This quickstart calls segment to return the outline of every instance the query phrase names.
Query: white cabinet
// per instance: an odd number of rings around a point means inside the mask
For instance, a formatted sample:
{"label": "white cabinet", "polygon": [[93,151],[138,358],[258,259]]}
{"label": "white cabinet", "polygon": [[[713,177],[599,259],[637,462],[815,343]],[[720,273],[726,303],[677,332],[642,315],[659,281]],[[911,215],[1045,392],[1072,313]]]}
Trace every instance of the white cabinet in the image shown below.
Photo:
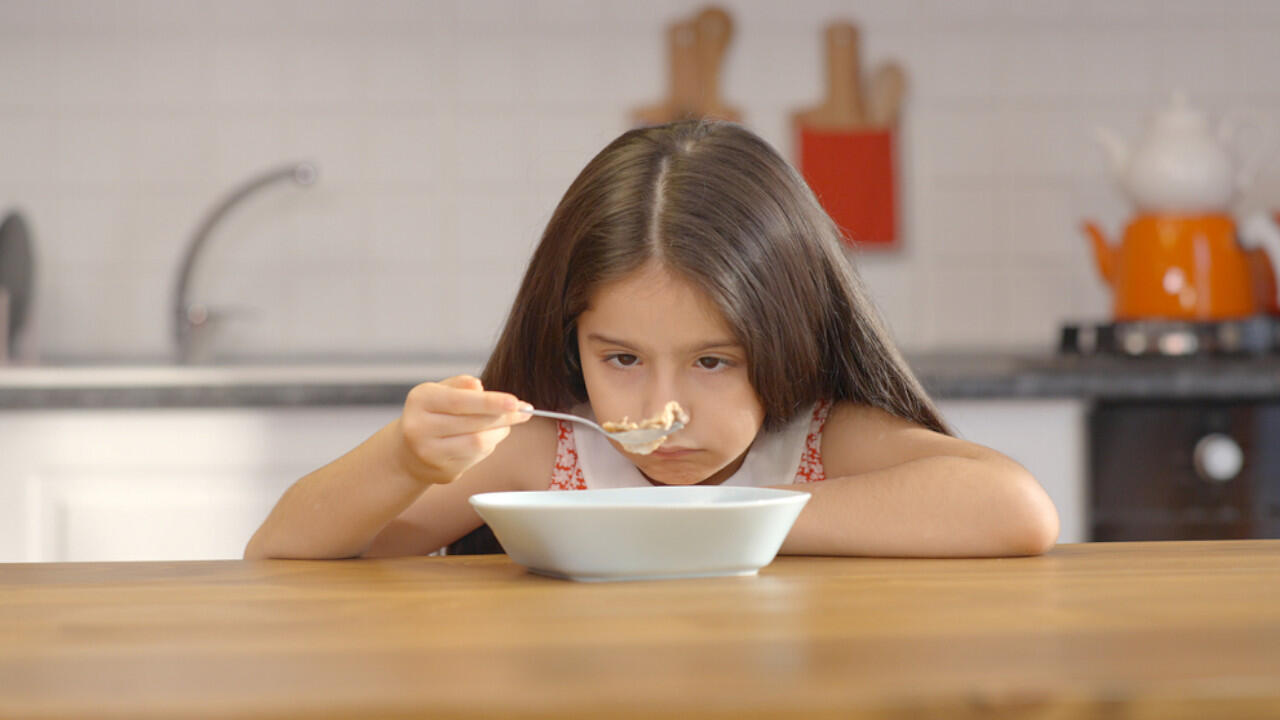
{"label": "white cabinet", "polygon": [[[299,477],[342,455],[398,415],[398,404],[356,407],[314,407],[16,410],[0,410],[0,562],[203,559],[235,558],[284,490]],[[961,437],[1006,453],[1033,472],[1056,503],[1062,520],[1061,543],[1086,540],[1085,463],[1085,400],[941,400],[939,409]]]}
{"label": "white cabinet", "polygon": [[246,542],[284,490],[296,479],[341,455],[397,416],[399,406],[262,408],[12,410],[0,412],[0,561],[65,561],[215,559],[240,557]]}
{"label": "white cabinet", "polygon": [[1061,520],[1060,543],[1087,541],[1087,511],[1086,484],[1087,440],[1086,429],[1087,401],[1078,399],[1037,399],[1031,400],[995,399],[991,400],[942,400],[938,402],[939,409],[954,431],[962,438],[997,450],[1017,461],[1034,474],[1056,504]]}

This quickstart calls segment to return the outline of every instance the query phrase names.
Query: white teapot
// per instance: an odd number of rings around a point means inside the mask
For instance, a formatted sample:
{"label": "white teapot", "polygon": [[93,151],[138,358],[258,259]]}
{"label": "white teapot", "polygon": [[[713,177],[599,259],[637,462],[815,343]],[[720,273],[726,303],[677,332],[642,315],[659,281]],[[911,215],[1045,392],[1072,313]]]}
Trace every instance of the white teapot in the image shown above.
{"label": "white teapot", "polygon": [[1183,215],[1227,213],[1236,197],[1251,183],[1257,167],[1256,162],[1247,163],[1235,157],[1230,146],[1236,129],[1225,121],[1212,128],[1204,113],[1189,105],[1185,92],[1174,91],[1170,105],[1152,116],[1145,135],[1131,152],[1115,133],[1104,128],[1096,129],[1097,138],[1109,157],[1116,180],[1140,212]]}

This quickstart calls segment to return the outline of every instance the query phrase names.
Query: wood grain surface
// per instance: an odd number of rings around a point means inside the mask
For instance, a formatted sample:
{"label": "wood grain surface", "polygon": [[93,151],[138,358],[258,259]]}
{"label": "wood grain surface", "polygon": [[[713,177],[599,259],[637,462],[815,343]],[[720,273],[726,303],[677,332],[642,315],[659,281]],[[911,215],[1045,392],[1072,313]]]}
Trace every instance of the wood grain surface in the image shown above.
{"label": "wood grain surface", "polygon": [[914,717],[925,713],[950,717],[1275,717],[1280,714],[1280,541],[1066,545],[1036,559],[922,560],[782,557],[753,577],[584,585],[532,575],[502,556],[313,562],[299,561],[0,565],[0,717],[72,718],[275,717]]}

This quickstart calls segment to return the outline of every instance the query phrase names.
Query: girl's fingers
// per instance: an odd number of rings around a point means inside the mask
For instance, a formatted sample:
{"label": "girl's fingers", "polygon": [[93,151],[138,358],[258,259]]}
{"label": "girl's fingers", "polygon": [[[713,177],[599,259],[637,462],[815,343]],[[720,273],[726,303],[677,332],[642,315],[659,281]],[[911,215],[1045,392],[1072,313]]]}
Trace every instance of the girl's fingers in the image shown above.
{"label": "girl's fingers", "polygon": [[438,438],[434,443],[434,449],[441,457],[469,464],[476,461],[493,450],[499,442],[506,438],[510,431],[510,427],[501,427],[481,432]]}
{"label": "girl's fingers", "polygon": [[478,379],[468,376],[458,376],[436,383],[423,383],[410,390],[400,420],[400,429],[407,447],[422,463],[432,482],[451,482],[464,471],[490,454],[497,445],[509,435],[511,425],[527,421],[533,416],[516,410],[522,404],[515,396],[508,393],[484,391]]}
{"label": "girl's fingers", "polygon": [[509,393],[482,390],[479,380],[469,376],[459,376],[436,383],[425,383],[416,387],[410,392],[411,402],[415,400],[420,407],[430,412],[454,415],[498,415],[506,413],[514,413],[521,403],[519,399]]}
{"label": "girl's fingers", "polygon": [[531,416],[526,413],[516,412],[497,415],[448,415],[436,414],[428,416],[426,423],[437,428],[439,432],[431,433],[438,437],[447,438],[505,428],[527,421]]}
{"label": "girl's fingers", "polygon": [[467,390],[483,390],[482,383],[478,378],[468,375],[458,375],[440,381],[440,384],[450,387]]}

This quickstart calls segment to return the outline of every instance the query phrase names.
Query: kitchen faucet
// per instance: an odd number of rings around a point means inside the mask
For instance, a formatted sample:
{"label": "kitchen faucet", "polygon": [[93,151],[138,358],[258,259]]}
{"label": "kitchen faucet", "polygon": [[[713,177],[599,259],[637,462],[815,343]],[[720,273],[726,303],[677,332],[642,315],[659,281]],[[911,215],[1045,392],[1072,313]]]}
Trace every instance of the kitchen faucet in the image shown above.
{"label": "kitchen faucet", "polygon": [[312,163],[302,162],[272,169],[252,178],[238,186],[210,211],[195,231],[183,257],[179,271],[173,299],[173,330],[176,343],[178,363],[189,364],[207,362],[212,355],[208,335],[215,313],[203,303],[189,303],[187,296],[196,261],[214,228],[232,208],[259,190],[277,182],[291,180],[304,187],[311,185],[316,181],[318,170]]}

